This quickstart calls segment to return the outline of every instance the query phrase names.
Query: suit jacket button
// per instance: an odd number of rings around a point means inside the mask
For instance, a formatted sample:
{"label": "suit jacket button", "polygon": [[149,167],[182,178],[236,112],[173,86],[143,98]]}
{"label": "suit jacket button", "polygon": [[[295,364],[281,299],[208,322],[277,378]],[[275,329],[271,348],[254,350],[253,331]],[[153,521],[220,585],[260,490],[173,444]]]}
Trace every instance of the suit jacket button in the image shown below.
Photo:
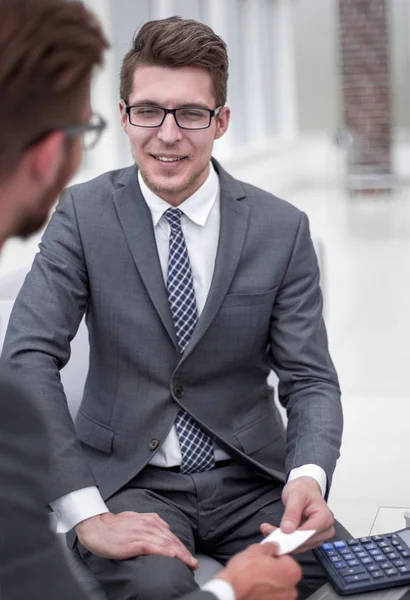
{"label": "suit jacket button", "polygon": [[154,438],[149,443],[149,449],[153,451],[157,449],[159,446],[159,440]]}
{"label": "suit jacket button", "polygon": [[175,385],[173,389],[173,390],[175,397],[179,399],[183,397],[184,393],[184,387],[181,385]]}

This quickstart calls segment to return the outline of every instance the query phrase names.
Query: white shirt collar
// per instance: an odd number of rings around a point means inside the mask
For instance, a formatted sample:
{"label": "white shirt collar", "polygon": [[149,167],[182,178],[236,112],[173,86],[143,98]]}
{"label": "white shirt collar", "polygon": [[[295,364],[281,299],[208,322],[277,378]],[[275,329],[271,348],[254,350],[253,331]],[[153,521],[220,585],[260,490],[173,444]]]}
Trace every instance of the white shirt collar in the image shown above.
{"label": "white shirt collar", "polygon": [[[182,203],[178,207],[187,217],[195,223],[204,227],[218,195],[219,189],[219,179],[211,161],[210,163],[210,171],[207,178],[200,188],[189,197]],[[142,195],[152,214],[153,224],[155,228],[166,210],[170,208],[170,204],[158,196],[148,188],[141,175],[140,171],[138,171],[138,179]]]}

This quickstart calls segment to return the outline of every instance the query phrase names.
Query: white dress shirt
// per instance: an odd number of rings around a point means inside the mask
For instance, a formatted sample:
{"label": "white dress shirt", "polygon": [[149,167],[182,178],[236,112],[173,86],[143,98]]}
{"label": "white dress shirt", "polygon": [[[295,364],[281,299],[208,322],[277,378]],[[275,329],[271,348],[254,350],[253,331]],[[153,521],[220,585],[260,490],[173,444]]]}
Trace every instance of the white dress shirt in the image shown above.
{"label": "white dress shirt", "polygon": [[[219,238],[220,222],[220,192],[219,179],[211,162],[210,171],[206,180],[198,190],[178,207],[182,211],[181,226],[183,231],[190,260],[197,305],[198,316],[200,316],[206,301],[212,280]],[[109,511],[96,487],[88,487],[70,493],[50,503],[57,517],[57,533],[65,533],[83,520]],[[151,191],[147,186],[138,171],[139,184],[143,196],[151,212],[156,243],[165,285],[167,278],[170,226],[163,214],[171,206]],[[174,425],[158,451],[149,463],[163,468],[181,464],[181,452]],[[289,481],[303,475],[312,476],[319,484],[324,496],[327,482],[325,471],[317,465],[305,465],[291,471]],[[222,450],[215,445],[215,460],[220,461],[230,457]],[[226,590],[225,582],[212,580],[212,592],[214,587]],[[223,594],[218,596],[219,600],[234,600],[234,595]]]}
{"label": "white dress shirt", "polygon": [[[181,224],[190,261],[197,307],[197,313],[199,318],[204,307],[212,281],[219,238],[220,222],[220,202],[219,179],[211,163],[210,172],[204,184],[178,207],[182,211]],[[169,249],[169,241],[171,230],[170,226],[163,214],[171,207],[168,203],[153,193],[144,182],[139,171],[138,178],[142,194],[151,212],[155,236],[165,287],[167,283],[167,276]],[[161,467],[168,467],[180,465],[182,461],[180,447],[178,440],[175,425],[170,432],[158,451],[151,460],[149,464]],[[230,459],[229,455],[219,448],[215,447],[215,461]]]}

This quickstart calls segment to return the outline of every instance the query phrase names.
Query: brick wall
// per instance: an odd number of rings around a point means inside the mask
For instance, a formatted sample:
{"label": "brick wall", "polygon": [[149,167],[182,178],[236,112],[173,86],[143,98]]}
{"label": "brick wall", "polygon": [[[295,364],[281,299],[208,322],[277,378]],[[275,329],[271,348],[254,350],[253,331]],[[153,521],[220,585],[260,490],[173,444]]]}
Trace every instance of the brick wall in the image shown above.
{"label": "brick wall", "polygon": [[389,96],[389,57],[387,0],[339,0],[339,10],[340,26],[339,30],[342,89],[344,105],[344,119],[347,130],[351,132],[356,140],[355,151],[351,156],[350,172],[391,173],[391,147],[390,143],[391,127]]}

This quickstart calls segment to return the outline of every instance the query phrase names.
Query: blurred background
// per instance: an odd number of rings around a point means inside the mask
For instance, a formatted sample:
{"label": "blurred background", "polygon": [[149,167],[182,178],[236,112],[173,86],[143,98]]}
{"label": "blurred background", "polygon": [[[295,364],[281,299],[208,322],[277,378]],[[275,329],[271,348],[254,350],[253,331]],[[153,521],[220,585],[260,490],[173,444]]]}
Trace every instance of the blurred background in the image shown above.
{"label": "blurred background", "polygon": [[[132,164],[126,136],[119,127],[119,72],[122,59],[130,47],[133,33],[144,21],[178,14],[206,22],[227,42],[230,60],[229,103],[233,112],[229,133],[215,145],[215,155],[232,175],[266,189],[298,206],[308,214],[314,239],[319,247],[326,320],[332,356],[340,375],[345,415],[345,437],[329,503],[336,515],[355,536],[368,534],[379,506],[410,507],[410,469],[406,468],[410,450],[410,135],[410,0],[85,0],[102,21],[113,45],[93,86],[93,106],[111,125],[96,149],[86,157],[76,182],[88,180],[104,171]],[[20,269],[29,269],[39,242],[39,236],[26,242],[12,240],[6,245],[0,261],[0,278]]]}

